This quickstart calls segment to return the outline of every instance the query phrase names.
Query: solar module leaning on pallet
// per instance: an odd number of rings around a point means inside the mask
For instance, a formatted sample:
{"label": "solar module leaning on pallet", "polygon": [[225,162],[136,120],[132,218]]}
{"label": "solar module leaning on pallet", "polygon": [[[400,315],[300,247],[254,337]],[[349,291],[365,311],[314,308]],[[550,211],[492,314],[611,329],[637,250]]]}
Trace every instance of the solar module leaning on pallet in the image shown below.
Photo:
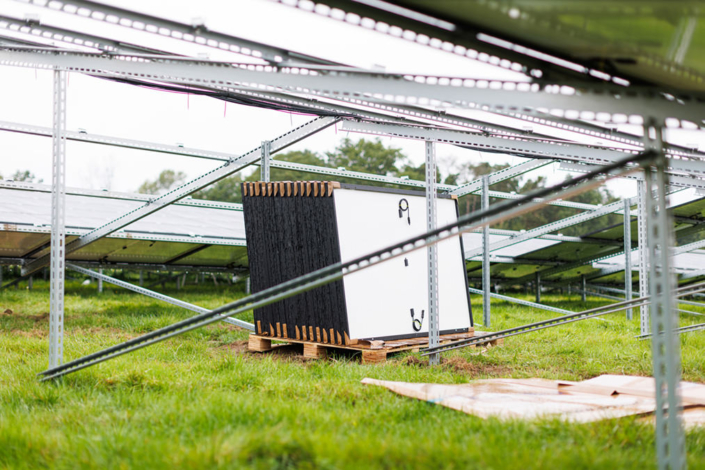
{"label": "solar module leaning on pallet", "polygon": [[[426,203],[424,192],[342,184],[334,182],[243,182],[243,202],[252,288],[256,292],[332,264],[346,261],[425,232],[426,228]],[[419,250],[293,297],[255,310],[254,316],[257,333],[327,343],[340,343],[355,339],[386,340],[427,336],[428,332],[428,266],[426,250]],[[464,266],[462,241],[459,237],[439,243],[439,305],[441,334],[466,332],[473,325]],[[438,196],[438,224],[442,225],[458,219],[457,200],[449,196]]]}

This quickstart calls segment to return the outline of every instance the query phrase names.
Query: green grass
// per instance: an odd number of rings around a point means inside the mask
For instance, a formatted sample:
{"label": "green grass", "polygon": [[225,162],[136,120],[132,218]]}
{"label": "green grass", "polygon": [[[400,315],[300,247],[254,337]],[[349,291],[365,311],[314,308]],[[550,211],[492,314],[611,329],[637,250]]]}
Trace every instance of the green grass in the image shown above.
{"label": "green grass", "polygon": [[[654,432],[652,426],[633,417],[579,425],[547,420],[529,422],[484,420],[442,407],[395,395],[382,388],[361,386],[364,376],[388,380],[460,383],[479,378],[532,377],[578,380],[606,373],[649,375],[651,367],[650,342],[634,340],[639,322],[627,322],[622,314],[609,314],[604,321],[591,320],[507,339],[504,345],[479,354],[475,349],[454,351],[443,356],[454,359],[434,368],[407,362],[409,354],[396,356],[383,365],[361,365],[358,356],[340,355],[321,361],[306,362],[294,357],[242,353],[246,333],[221,322],[76,373],[56,383],[38,383],[35,374],[47,367],[48,291],[44,282],[36,282],[34,291],[10,289],[0,292],[0,468],[263,468],[351,468],[655,468]],[[190,316],[190,312],[117,289],[96,295],[94,286],[68,285],[66,299],[65,360],[70,360]],[[682,336],[684,380],[705,382],[705,334],[693,333]],[[549,318],[554,314],[499,302],[493,305],[493,330]],[[190,302],[213,308],[241,296],[225,287],[186,286],[185,290],[168,292]],[[687,434],[689,468],[705,468],[705,430]],[[603,301],[583,303],[576,297],[543,296],[546,303],[573,310],[602,305]],[[683,324],[702,321],[683,316]]]}

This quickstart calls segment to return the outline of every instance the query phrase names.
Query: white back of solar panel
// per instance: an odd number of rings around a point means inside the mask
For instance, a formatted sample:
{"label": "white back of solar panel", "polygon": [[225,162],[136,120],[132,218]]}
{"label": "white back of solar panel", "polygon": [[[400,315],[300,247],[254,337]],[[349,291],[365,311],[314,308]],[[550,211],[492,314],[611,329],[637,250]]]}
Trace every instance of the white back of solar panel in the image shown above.
{"label": "white back of solar panel", "polygon": [[[412,335],[428,331],[428,270],[427,251],[425,248],[343,277],[350,338],[379,338]],[[343,188],[334,190],[337,223],[342,262],[347,261],[426,232],[426,197]],[[467,329],[470,325],[470,318],[464,261],[459,238],[455,237],[438,244],[439,309],[441,331]],[[456,201],[452,199],[438,199],[437,224],[441,226],[457,220]],[[408,210],[399,215],[399,205],[402,198],[408,202]],[[414,330],[413,319],[421,319],[422,311],[424,315],[420,331]],[[414,308],[414,318],[410,315]]]}

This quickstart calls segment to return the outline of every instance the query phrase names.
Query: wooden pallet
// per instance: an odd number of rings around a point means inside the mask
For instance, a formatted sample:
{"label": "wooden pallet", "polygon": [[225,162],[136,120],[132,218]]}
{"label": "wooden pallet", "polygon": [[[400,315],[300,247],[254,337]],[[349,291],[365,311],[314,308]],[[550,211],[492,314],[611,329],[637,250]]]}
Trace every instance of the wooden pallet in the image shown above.
{"label": "wooden pallet", "polygon": [[[263,352],[270,351],[278,346],[272,345],[272,341],[279,341],[291,344],[303,344],[304,349],[303,356],[307,358],[326,358],[328,350],[341,349],[359,351],[362,355],[362,363],[371,364],[385,362],[388,355],[404,351],[418,351],[429,343],[426,337],[387,341],[350,340],[346,335],[340,342],[326,343],[268,335],[251,334],[248,343],[248,350],[252,352]],[[470,338],[476,336],[481,336],[483,332],[477,332],[471,327],[467,332],[440,336],[441,344],[451,341]],[[501,344],[504,340],[500,339],[485,344],[492,345]]]}

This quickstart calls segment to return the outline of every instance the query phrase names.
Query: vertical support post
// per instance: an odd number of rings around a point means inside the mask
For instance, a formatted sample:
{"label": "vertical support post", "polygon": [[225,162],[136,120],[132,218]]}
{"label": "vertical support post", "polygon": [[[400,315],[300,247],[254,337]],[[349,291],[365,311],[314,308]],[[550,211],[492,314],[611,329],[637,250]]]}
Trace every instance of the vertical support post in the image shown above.
{"label": "vertical support post", "polygon": [[270,155],[271,141],[262,141],[261,150],[261,166],[260,164],[261,175],[260,180],[266,182],[270,182]]}
{"label": "vertical support post", "polygon": [[[483,325],[488,329],[491,325],[491,314],[490,291],[491,287],[490,270],[490,252],[489,225],[483,226],[482,241],[483,252],[482,265],[483,302]],[[482,178],[482,192],[481,209],[486,210],[489,206],[489,176],[485,174]]]}
{"label": "vertical support post", "polygon": [[33,290],[33,275],[30,275],[28,281],[28,290]]}
{"label": "vertical support post", "polygon": [[246,294],[249,295],[251,294],[251,279],[249,275],[246,279],[245,286],[246,290]]}
{"label": "vertical support post", "polygon": [[66,96],[66,72],[55,70],[53,80],[53,122],[52,145],[52,212],[50,266],[50,303],[49,368],[57,367],[62,363],[63,355],[64,303],[65,261],[65,150]]}
{"label": "vertical support post", "polygon": [[0,266],[0,287],[2,286],[3,280],[3,271],[4,267],[2,266]]}
{"label": "vertical support post", "polygon": [[[97,281],[97,289],[98,293],[102,293],[103,291],[103,282],[102,278],[98,278]],[[99,274],[103,274],[103,269],[101,268],[98,270]]]}
{"label": "vertical support post", "polygon": [[587,283],[585,275],[581,275],[581,298],[582,302],[586,302],[587,298]]}
{"label": "vertical support post", "polygon": [[144,277],[143,270],[140,270],[139,273],[139,286],[143,286],[144,282]]}
{"label": "vertical support post", "polygon": [[535,284],[536,290],[535,297],[536,303],[541,303],[541,277],[540,272],[536,272],[535,275],[536,281],[535,279]]}
{"label": "vertical support post", "polygon": [[[438,265],[437,244],[427,247],[428,267],[428,290],[429,332],[429,346],[432,347],[439,345],[440,327],[439,329],[438,274],[437,269]],[[436,159],[435,156],[435,143],[427,140],[425,144],[426,193],[427,231],[435,230],[437,223]],[[429,365],[436,365],[440,363],[440,353],[434,353],[429,356]]]}
{"label": "vertical support post", "polygon": [[[646,205],[648,200],[647,196],[646,183],[642,180],[637,180],[637,221],[638,233],[639,287],[639,296],[644,297],[648,295],[649,281],[649,268],[647,230],[647,216]],[[640,335],[649,334],[649,305],[640,306]]]}
{"label": "vertical support post", "polygon": [[[661,141],[662,128],[655,128],[656,135],[655,140],[650,147],[659,152],[654,168],[645,168],[646,194],[656,196],[646,198],[646,211],[648,252],[650,263],[650,282],[652,338],[652,351],[656,392],[656,439],[658,468],[674,470],[685,468],[685,444],[683,427],[680,416],[681,404],[679,388],[680,382],[680,352],[679,337],[674,331],[678,324],[678,319],[673,296],[674,279],[671,270],[670,250],[673,238],[672,232],[673,226],[672,216],[668,213],[665,187],[667,182],[666,173],[667,159],[663,153]],[[646,139],[649,129],[645,128]]]}
{"label": "vertical support post", "polygon": [[[631,223],[631,208],[629,199],[624,199],[624,243],[625,265],[625,300],[628,301],[632,299],[632,264]],[[626,309],[626,317],[628,321],[633,319],[633,309]]]}

